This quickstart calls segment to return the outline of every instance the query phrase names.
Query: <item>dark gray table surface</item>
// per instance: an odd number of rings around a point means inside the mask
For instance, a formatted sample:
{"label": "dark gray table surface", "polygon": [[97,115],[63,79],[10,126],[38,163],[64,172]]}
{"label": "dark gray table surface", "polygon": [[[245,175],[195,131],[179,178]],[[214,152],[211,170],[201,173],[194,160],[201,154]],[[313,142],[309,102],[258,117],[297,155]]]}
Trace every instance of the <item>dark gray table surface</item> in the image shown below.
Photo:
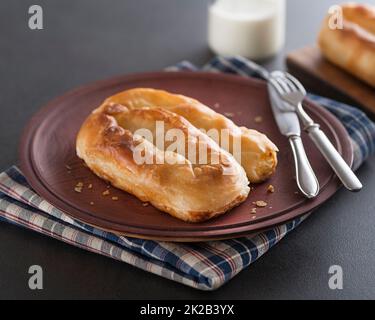
{"label": "dark gray table surface", "polygon": [[[116,261],[78,249],[47,237],[4,223],[0,223],[0,298],[182,298],[232,299],[291,298],[375,298],[375,258],[374,215],[375,165],[373,157],[358,172],[366,188],[360,193],[354,195],[342,189],[311,217],[266,255],[216,292],[200,292]],[[113,0],[49,0],[27,1],[1,0],[0,8],[0,171],[17,162],[17,144],[22,129],[31,115],[50,99],[78,85],[119,74],[160,69],[184,59],[203,65],[212,56],[206,45],[206,10],[208,1],[202,0],[139,0],[135,1]],[[283,67],[285,52],[314,42],[320,22],[328,7],[333,1],[288,0],[287,44],[285,50],[276,58],[266,63],[269,67]],[[28,7],[35,3],[42,5],[44,12],[44,31],[31,31],[28,27]],[[44,272],[44,290],[34,292],[28,288],[28,267],[34,264],[42,265]],[[343,267],[344,275],[344,290],[331,291],[328,286],[328,267],[338,264]]]}

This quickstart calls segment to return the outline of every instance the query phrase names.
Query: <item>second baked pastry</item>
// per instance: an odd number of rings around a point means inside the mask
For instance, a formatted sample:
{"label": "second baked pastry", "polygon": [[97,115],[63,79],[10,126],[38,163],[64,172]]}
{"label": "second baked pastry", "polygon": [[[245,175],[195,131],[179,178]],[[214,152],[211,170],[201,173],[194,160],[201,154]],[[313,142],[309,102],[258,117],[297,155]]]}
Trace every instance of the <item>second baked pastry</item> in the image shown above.
{"label": "second baked pastry", "polygon": [[329,21],[335,17],[328,15],[324,21],[319,36],[318,42],[320,49],[323,54],[329,61],[342,68],[353,75],[372,86],[375,87],[375,7],[373,6],[351,3],[341,5],[343,23],[342,28],[332,28]]}

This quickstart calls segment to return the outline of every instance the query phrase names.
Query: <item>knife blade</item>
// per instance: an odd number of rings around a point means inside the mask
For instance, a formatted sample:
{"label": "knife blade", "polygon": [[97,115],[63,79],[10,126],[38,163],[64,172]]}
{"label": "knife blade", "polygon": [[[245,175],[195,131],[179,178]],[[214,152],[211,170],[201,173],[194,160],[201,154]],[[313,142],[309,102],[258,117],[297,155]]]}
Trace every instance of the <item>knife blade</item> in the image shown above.
{"label": "knife blade", "polygon": [[271,84],[268,81],[268,89],[270,100],[271,108],[276,122],[280,131],[283,135],[288,137],[292,135],[300,136],[301,132],[299,120],[297,114],[293,111],[281,111],[284,110],[281,104],[285,103],[279,96]]}
{"label": "knife blade", "polygon": [[291,146],[295,164],[297,185],[301,192],[308,198],[314,198],[319,192],[319,183],[307,158],[300,135],[300,126],[298,116],[288,108],[285,108],[284,102],[278,95],[270,83],[272,76],[264,67],[246,59],[238,58],[256,74],[268,82],[268,91],[270,100],[271,108],[273,112],[275,120],[281,133],[287,137]]}
{"label": "knife blade", "polygon": [[292,151],[295,164],[296,180],[299,190],[308,198],[315,198],[319,192],[319,183],[311,166],[305,151],[300,135],[301,131],[298,117],[296,113],[292,111],[288,111],[280,105],[284,103],[276,92],[271,83],[272,79],[268,77],[268,90],[271,107],[276,123],[282,135],[286,136],[288,138]]}

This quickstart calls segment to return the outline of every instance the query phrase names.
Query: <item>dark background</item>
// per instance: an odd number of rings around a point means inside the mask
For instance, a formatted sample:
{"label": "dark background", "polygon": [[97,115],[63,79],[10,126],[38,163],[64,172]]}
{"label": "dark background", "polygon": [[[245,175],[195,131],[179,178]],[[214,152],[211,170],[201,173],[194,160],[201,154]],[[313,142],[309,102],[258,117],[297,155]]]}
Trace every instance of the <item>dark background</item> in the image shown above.
{"label": "dark background", "polygon": [[[341,190],[295,231],[262,258],[216,292],[201,292],[164,279],[119,262],[75,248],[44,236],[4,223],[0,223],[0,298],[123,298],[232,299],[293,298],[297,299],[314,298],[375,298],[374,216],[375,165],[373,157],[358,172],[365,186],[361,193],[354,194]],[[206,12],[208,0],[132,0],[54,0],[42,1],[0,0],[0,171],[17,162],[17,144],[22,129],[32,114],[50,99],[78,85],[124,73],[158,70],[184,59],[203,65],[212,56],[207,47],[206,36]],[[329,6],[336,1],[288,0],[287,47],[277,58],[265,64],[271,68],[283,68],[284,53],[314,42],[321,21]],[[34,32],[28,28],[28,7],[33,4],[40,4],[44,10],[44,30]],[[31,291],[28,287],[28,267],[34,264],[42,265],[44,272],[44,291]],[[344,269],[344,290],[331,291],[328,286],[328,268],[336,263]]]}

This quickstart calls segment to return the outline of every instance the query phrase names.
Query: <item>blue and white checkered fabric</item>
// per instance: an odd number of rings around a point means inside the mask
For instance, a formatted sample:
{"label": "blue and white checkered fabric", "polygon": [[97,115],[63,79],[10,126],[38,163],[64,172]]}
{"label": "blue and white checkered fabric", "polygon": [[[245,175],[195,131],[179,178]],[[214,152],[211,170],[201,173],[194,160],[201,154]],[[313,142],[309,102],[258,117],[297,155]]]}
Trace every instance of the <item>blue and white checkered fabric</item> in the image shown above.
{"label": "blue and white checkered fabric", "polygon": [[[303,217],[254,236],[230,240],[191,244],[172,243],[121,237],[92,227],[76,221],[54,207],[34,192],[30,187],[22,174],[17,167],[14,166],[0,174],[0,220],[12,223],[36,231],[78,247],[116,259],[161,276],[201,290],[214,290],[228,281],[241,271],[259,258],[302,222],[306,218]],[[310,95],[311,99],[327,108],[343,123],[350,135],[354,148],[356,168],[375,151],[375,125],[358,109],[321,97]],[[202,68],[206,71],[232,73],[247,77],[254,77],[258,76],[243,57],[233,58],[216,58]],[[186,70],[195,71],[199,69],[188,62],[182,62],[168,70]]]}

